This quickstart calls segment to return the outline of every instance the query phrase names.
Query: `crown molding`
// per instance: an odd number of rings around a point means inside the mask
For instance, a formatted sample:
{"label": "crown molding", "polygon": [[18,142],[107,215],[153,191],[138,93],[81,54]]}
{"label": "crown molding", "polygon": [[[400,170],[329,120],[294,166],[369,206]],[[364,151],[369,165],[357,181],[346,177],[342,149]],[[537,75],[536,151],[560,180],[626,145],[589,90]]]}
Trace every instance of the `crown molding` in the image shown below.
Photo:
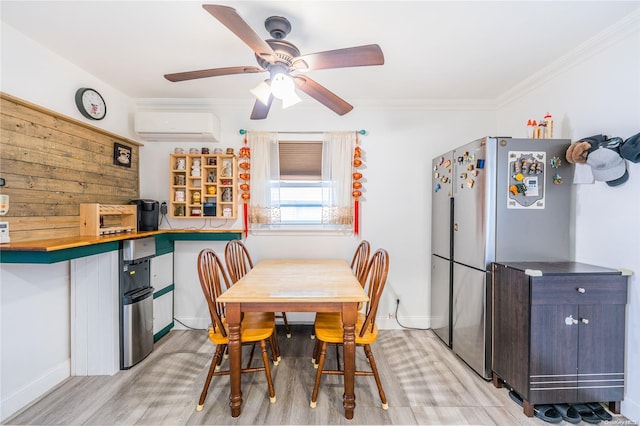
{"label": "crown molding", "polygon": [[448,110],[495,110],[496,106],[495,101],[490,99],[423,99],[419,100],[411,99],[385,99],[383,100],[362,100],[351,101],[355,108],[370,110],[405,110],[410,111],[415,110],[424,111],[435,110],[437,111]]}
{"label": "crown molding", "polygon": [[603,51],[613,45],[640,32],[640,7],[613,25],[606,28],[571,51],[562,57],[543,68],[522,81],[496,98],[495,103],[498,108],[502,107],[518,99],[561,74]]}
{"label": "crown molding", "polygon": [[[409,99],[399,99],[357,100],[350,101],[354,108],[373,111],[378,110],[479,110],[496,110],[496,104],[494,100],[488,99],[425,99],[421,100]],[[134,100],[135,108],[141,110],[152,110],[207,111],[212,108],[229,107],[245,108],[254,102],[238,99],[204,98],[139,98]],[[324,107],[319,104],[310,104],[306,105],[297,105],[295,109],[319,109]]]}
{"label": "crown molding", "polygon": [[205,111],[213,107],[228,106],[247,106],[247,100],[208,98],[138,98],[134,100],[134,104],[137,109],[166,110],[176,110]]}

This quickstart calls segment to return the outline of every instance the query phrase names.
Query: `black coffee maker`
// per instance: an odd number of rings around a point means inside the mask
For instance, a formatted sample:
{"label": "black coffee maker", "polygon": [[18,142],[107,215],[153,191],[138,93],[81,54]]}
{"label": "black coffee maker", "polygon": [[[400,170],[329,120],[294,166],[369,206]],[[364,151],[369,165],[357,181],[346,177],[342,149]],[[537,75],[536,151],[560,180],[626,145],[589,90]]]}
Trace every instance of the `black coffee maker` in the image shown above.
{"label": "black coffee maker", "polygon": [[137,228],[138,232],[143,231],[151,231],[158,230],[159,218],[159,202],[154,200],[143,199],[130,200],[130,204],[135,204],[137,207]]}

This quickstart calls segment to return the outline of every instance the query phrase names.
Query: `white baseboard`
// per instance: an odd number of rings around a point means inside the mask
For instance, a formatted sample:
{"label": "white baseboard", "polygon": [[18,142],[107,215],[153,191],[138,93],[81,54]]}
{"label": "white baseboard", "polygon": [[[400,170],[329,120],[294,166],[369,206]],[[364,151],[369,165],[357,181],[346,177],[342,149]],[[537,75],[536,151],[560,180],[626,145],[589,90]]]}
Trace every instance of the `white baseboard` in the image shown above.
{"label": "white baseboard", "polygon": [[196,329],[207,330],[211,324],[211,317],[174,317],[174,330],[181,330]]}
{"label": "white baseboard", "polygon": [[0,422],[4,422],[8,418],[40,397],[67,378],[70,377],[70,370],[71,368],[70,359],[67,359],[30,383],[25,385],[12,394],[7,396],[3,395],[0,404]]}
{"label": "white baseboard", "polygon": [[400,316],[399,321],[395,318],[388,318],[388,316],[378,316],[376,319],[376,324],[380,330],[387,330],[408,328],[425,329],[429,328],[430,321],[430,317],[424,316]]}

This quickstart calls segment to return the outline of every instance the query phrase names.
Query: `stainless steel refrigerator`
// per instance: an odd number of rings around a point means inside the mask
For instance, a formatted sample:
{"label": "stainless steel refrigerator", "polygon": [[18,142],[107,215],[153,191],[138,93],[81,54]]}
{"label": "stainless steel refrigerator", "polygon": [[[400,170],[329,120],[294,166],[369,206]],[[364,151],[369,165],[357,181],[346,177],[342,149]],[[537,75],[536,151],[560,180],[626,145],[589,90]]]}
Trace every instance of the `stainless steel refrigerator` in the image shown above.
{"label": "stainless steel refrigerator", "polygon": [[491,261],[554,261],[571,260],[571,225],[570,220],[572,197],[570,178],[571,169],[565,160],[564,154],[571,141],[556,139],[543,140],[485,137],[462,146],[433,159],[432,191],[431,328],[451,349],[482,377],[489,379],[491,375]]}

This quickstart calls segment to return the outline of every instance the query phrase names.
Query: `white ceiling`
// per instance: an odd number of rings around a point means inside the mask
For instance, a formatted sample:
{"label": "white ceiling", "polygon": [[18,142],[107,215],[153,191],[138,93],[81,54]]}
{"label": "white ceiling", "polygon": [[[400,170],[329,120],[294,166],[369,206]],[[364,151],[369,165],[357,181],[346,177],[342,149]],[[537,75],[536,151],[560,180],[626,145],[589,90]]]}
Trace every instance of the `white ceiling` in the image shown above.
{"label": "white ceiling", "polygon": [[[386,58],[383,66],[311,71],[309,76],[351,103],[359,101],[494,101],[524,80],[572,52],[603,30],[640,8],[639,1],[283,1],[211,1],[234,7],[250,26],[265,39],[270,37],[264,27],[264,19],[275,14],[288,18],[293,29],[286,39],[296,45],[303,54],[373,43],[380,44]],[[266,74],[251,74],[217,77],[174,83],[164,80],[163,74],[201,69],[257,64],[252,50],[202,8],[203,1],[9,1],[1,0],[1,20],[132,98],[198,98],[251,99],[248,90],[264,79]]]}

